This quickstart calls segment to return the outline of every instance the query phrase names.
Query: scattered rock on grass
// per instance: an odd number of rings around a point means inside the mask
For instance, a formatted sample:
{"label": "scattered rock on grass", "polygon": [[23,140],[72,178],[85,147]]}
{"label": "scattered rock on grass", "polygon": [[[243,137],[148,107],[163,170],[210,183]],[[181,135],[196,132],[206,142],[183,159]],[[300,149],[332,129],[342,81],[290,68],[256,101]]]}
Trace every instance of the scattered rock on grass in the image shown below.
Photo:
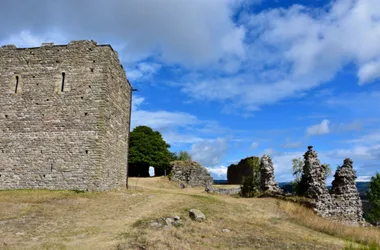
{"label": "scattered rock on grass", "polygon": [[169,229],[173,227],[178,227],[182,225],[182,222],[179,216],[176,216],[172,217],[164,217],[157,220],[151,222],[150,226],[152,227]]}
{"label": "scattered rock on grass", "polygon": [[190,209],[189,214],[189,216],[192,220],[201,222],[202,220],[203,222],[206,218],[205,216],[200,210],[196,209]]}

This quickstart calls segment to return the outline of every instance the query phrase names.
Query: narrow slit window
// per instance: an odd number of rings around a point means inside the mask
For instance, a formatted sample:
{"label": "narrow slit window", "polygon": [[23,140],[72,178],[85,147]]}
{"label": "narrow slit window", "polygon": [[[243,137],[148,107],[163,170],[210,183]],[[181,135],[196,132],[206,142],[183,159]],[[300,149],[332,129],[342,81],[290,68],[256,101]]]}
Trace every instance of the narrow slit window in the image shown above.
{"label": "narrow slit window", "polygon": [[64,92],[65,78],[65,72],[62,72],[62,77],[61,88],[61,92]]}
{"label": "narrow slit window", "polygon": [[14,93],[17,93],[19,82],[19,76],[16,76],[16,81],[15,86]]}

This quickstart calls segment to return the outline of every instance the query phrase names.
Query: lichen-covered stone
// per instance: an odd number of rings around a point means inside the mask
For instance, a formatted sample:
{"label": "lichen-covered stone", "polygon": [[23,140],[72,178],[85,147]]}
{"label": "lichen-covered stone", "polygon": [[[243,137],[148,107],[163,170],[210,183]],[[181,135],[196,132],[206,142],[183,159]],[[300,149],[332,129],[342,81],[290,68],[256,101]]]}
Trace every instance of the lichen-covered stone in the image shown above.
{"label": "lichen-covered stone", "polygon": [[248,176],[252,176],[253,172],[252,166],[249,164],[254,161],[259,163],[260,159],[257,157],[253,156],[240,160],[241,161],[237,164],[233,164],[228,167],[227,174],[227,180],[228,184],[242,184],[243,178],[244,177]]}
{"label": "lichen-covered stone", "polygon": [[240,193],[241,192],[241,188],[214,188],[213,186],[209,186],[205,188],[205,191],[208,193],[214,194],[227,195],[235,195]]}
{"label": "lichen-covered stone", "polygon": [[43,47],[19,49],[14,46],[2,46],[0,50],[0,189],[66,189],[89,190],[105,190],[126,185],[128,146],[130,119],[131,86],[121,65],[116,52],[108,45],[98,45],[92,41],[74,41],[66,45],[55,46],[47,43]]}
{"label": "lichen-covered stone", "polygon": [[190,209],[189,212],[189,216],[192,220],[200,222],[204,221],[206,218],[206,217],[200,210],[196,209]]}
{"label": "lichen-covered stone", "polygon": [[284,192],[283,191],[275,181],[273,164],[271,159],[268,155],[264,155],[261,159],[260,166],[260,188],[262,191],[271,193],[276,194],[281,194]]}
{"label": "lichen-covered stone", "polygon": [[360,198],[359,193],[355,184],[356,174],[353,168],[353,162],[350,158],[346,158],[343,165],[336,170],[332,184],[331,195],[334,200],[335,204],[335,209],[334,216],[338,218],[343,221],[355,221],[362,222],[364,221],[363,216],[362,203]]}
{"label": "lichen-covered stone", "polygon": [[300,188],[303,192],[306,197],[311,198],[317,198],[322,195],[328,193],[328,190],[326,186],[326,167],[320,163],[317,153],[314,151],[312,146],[308,146],[308,151],[304,155],[304,161],[303,174],[301,178]]}
{"label": "lichen-covered stone", "polygon": [[182,182],[192,187],[205,186],[203,187],[212,186],[213,180],[207,169],[202,166],[197,162],[191,161],[172,161],[171,164],[171,171],[169,176],[172,181]]}
{"label": "lichen-covered stone", "polygon": [[355,184],[356,175],[353,169],[352,160],[348,158],[344,160],[344,165],[338,168],[334,176],[334,180],[332,186],[331,195],[325,184],[326,176],[326,166],[321,164],[317,157],[317,153],[309,146],[307,151],[304,156],[305,160],[305,164],[303,170],[303,175],[301,181],[301,188],[304,192],[305,196],[312,199],[312,205],[314,210],[321,216],[349,224],[355,225],[362,224],[364,220],[362,216],[363,213],[361,200]]}

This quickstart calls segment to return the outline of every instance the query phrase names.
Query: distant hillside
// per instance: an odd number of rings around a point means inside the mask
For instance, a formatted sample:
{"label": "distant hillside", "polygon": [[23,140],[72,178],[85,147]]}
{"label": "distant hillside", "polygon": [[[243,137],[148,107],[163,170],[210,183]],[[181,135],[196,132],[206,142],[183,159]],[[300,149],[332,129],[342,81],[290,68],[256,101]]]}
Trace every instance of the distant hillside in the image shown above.
{"label": "distant hillside", "polygon": [[[368,190],[369,182],[356,182],[356,185],[359,192],[362,200],[366,200],[366,191]],[[282,182],[278,184],[280,185],[280,187],[286,192],[292,193],[292,188],[290,182]],[[219,185],[223,184],[227,184],[227,180],[214,180],[214,184],[219,184]],[[328,187],[329,190],[331,187],[331,185],[326,187]]]}
{"label": "distant hillside", "polygon": [[[369,186],[369,182],[356,182],[356,186],[360,194],[360,196],[362,200],[366,200],[366,191],[367,191]],[[292,193],[292,188],[290,182],[282,182],[278,184],[280,185],[280,187],[286,192]],[[331,185],[330,185],[326,187],[329,189],[331,189]]]}
{"label": "distant hillside", "polygon": [[214,180],[214,184],[227,184],[227,180]]}

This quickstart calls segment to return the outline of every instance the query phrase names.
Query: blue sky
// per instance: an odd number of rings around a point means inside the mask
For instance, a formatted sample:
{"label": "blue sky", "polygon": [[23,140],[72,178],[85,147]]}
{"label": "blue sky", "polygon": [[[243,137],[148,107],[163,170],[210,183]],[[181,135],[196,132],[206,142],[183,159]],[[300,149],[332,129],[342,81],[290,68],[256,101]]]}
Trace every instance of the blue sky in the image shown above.
{"label": "blue sky", "polygon": [[216,179],[224,179],[228,165],[248,156],[269,154],[274,161],[276,180],[281,181],[292,181],[291,158],[301,157],[309,145],[313,145],[323,163],[329,163],[334,170],[347,157],[352,158],[359,180],[366,180],[380,169],[380,0],[340,0],[336,1],[310,0],[180,0],[132,0],[128,1],[62,0],[3,0],[0,12],[0,45],[13,44],[19,47],[39,46],[43,42],[65,44],[72,40],[91,39],[101,43],[109,43],[117,50],[130,81],[139,91],[134,93],[133,102],[132,126],[147,125],[161,132],[173,151],[188,150],[194,159],[205,165]]}

